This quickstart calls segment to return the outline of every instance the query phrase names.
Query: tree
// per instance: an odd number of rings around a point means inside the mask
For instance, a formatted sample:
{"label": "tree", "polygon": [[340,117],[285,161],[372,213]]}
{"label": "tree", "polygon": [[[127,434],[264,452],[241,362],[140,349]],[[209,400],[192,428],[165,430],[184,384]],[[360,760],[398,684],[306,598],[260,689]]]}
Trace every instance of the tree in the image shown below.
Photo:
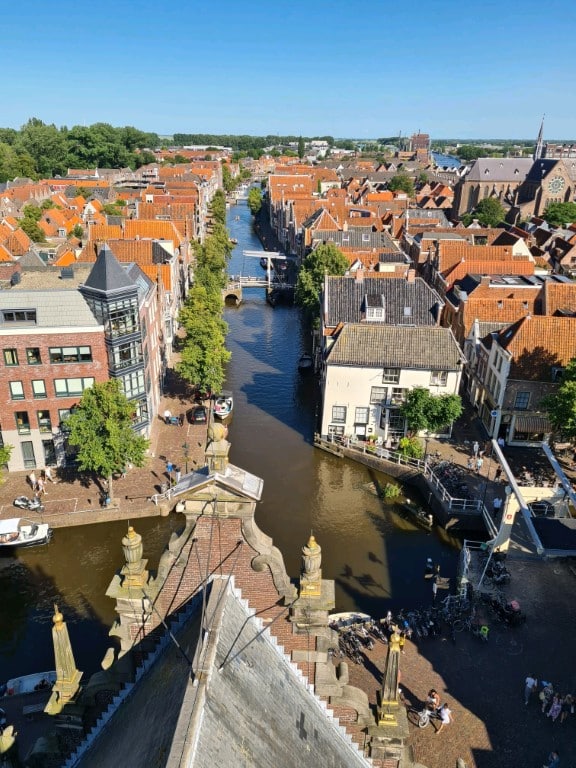
{"label": "tree", "polygon": [[118,380],[113,379],[84,390],[80,401],[66,420],[66,429],[68,433],[68,443],[77,448],[77,460],[81,470],[92,472],[108,480],[108,492],[112,500],[112,481],[114,473],[122,473],[129,462],[138,467],[143,466],[149,441],[132,429],[136,406],[126,398]]}
{"label": "tree", "polygon": [[458,395],[448,394],[434,396],[425,388],[417,387],[408,392],[405,401],[399,410],[406,420],[408,428],[411,433],[418,433],[424,431],[434,433],[451,424],[461,415],[463,409],[461,399]]}
{"label": "tree", "polygon": [[305,144],[304,140],[302,136],[300,136],[298,142],[298,158],[303,159],[305,155]]}
{"label": "tree", "polygon": [[565,225],[576,221],[576,203],[572,202],[555,202],[548,204],[544,212],[543,217],[550,225],[556,227]]}
{"label": "tree", "polygon": [[489,156],[489,152],[485,149],[474,145],[462,145],[456,149],[456,153],[459,158],[465,161],[471,161],[480,158]]}
{"label": "tree", "polygon": [[388,183],[388,189],[392,191],[403,191],[411,198],[414,194],[414,183],[411,177],[405,173],[399,173],[390,179]]}
{"label": "tree", "polygon": [[424,456],[424,449],[420,440],[416,437],[403,437],[399,440],[398,449],[399,453],[407,457],[419,459]]}
{"label": "tree", "polygon": [[325,243],[320,245],[305,258],[299,271],[295,291],[295,302],[313,316],[318,313],[319,306],[319,298],[326,275],[344,275],[350,266],[346,256],[332,243]]}
{"label": "tree", "polygon": [[465,226],[469,226],[473,219],[477,219],[482,226],[489,227],[496,227],[505,220],[505,211],[500,201],[496,198],[492,197],[482,199],[472,212],[464,214],[460,219]]}
{"label": "tree", "polygon": [[260,188],[256,187],[252,187],[249,191],[248,196],[248,206],[252,215],[257,215],[261,208],[262,204],[262,193]]}
{"label": "tree", "polygon": [[561,383],[556,393],[548,396],[541,401],[541,407],[547,410],[549,419],[556,430],[560,431],[563,436],[572,442],[576,442],[576,358],[572,358],[563,370]]}
{"label": "tree", "polygon": [[2,477],[2,470],[8,462],[11,456],[13,450],[13,446],[4,444],[0,446],[0,484],[4,481]]}
{"label": "tree", "polygon": [[76,224],[73,228],[70,234],[70,236],[80,239],[83,237],[84,232],[83,228],[80,224]]}
{"label": "tree", "polygon": [[28,236],[33,242],[42,243],[46,243],[46,236],[44,232],[34,219],[24,217],[20,222],[20,227]]}

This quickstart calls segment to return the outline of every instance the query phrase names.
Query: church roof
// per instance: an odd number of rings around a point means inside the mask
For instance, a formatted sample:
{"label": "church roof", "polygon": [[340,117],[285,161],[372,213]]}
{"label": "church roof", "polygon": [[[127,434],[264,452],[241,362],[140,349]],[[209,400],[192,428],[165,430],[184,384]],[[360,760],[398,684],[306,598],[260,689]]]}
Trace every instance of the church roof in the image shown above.
{"label": "church roof", "polygon": [[469,172],[464,178],[465,181],[486,182],[521,182],[525,180],[534,164],[532,158],[480,158],[474,162]]}

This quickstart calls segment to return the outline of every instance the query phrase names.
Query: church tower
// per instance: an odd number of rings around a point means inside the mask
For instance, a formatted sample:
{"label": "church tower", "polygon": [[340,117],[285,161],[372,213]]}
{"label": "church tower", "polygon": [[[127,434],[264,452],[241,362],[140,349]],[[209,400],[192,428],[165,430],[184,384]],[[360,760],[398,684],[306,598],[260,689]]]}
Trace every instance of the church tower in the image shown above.
{"label": "church tower", "polygon": [[536,161],[542,158],[543,154],[543,135],[544,117],[543,115],[540,128],[536,142],[536,144],[533,156],[533,160]]}

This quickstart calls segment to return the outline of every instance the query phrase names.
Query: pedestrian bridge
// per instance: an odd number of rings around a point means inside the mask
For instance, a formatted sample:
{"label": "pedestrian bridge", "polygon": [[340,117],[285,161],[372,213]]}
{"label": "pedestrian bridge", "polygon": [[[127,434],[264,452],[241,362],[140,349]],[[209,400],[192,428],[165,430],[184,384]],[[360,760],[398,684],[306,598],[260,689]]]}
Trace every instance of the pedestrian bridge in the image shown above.
{"label": "pedestrian bridge", "polygon": [[266,259],[266,269],[261,276],[248,275],[242,274],[230,276],[228,284],[222,291],[223,300],[233,300],[238,305],[242,300],[242,292],[244,288],[254,288],[261,287],[266,288],[268,296],[276,289],[292,289],[294,286],[286,281],[282,270],[276,269],[273,262],[290,261],[286,255],[277,251],[243,250],[243,266],[246,258],[258,258],[261,262]]}

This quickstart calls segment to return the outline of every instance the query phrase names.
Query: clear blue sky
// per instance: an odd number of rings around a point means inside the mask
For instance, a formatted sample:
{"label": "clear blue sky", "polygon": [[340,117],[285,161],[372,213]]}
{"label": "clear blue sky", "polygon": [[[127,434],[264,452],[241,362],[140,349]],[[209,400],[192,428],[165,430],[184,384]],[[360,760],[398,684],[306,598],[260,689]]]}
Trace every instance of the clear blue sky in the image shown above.
{"label": "clear blue sky", "polygon": [[101,121],[164,134],[183,132],[319,135],[373,138],[421,130],[437,138],[534,138],[542,116],[546,112],[545,138],[576,138],[576,63],[574,58],[576,25],[575,0],[462,2],[454,0],[411,3],[370,0],[360,3],[349,0],[247,0],[243,2],[183,0],[169,2],[102,0],[96,2],[23,0],[19,3],[5,3],[0,18],[1,57],[3,62],[1,126],[19,128],[30,117],[67,127]]}

